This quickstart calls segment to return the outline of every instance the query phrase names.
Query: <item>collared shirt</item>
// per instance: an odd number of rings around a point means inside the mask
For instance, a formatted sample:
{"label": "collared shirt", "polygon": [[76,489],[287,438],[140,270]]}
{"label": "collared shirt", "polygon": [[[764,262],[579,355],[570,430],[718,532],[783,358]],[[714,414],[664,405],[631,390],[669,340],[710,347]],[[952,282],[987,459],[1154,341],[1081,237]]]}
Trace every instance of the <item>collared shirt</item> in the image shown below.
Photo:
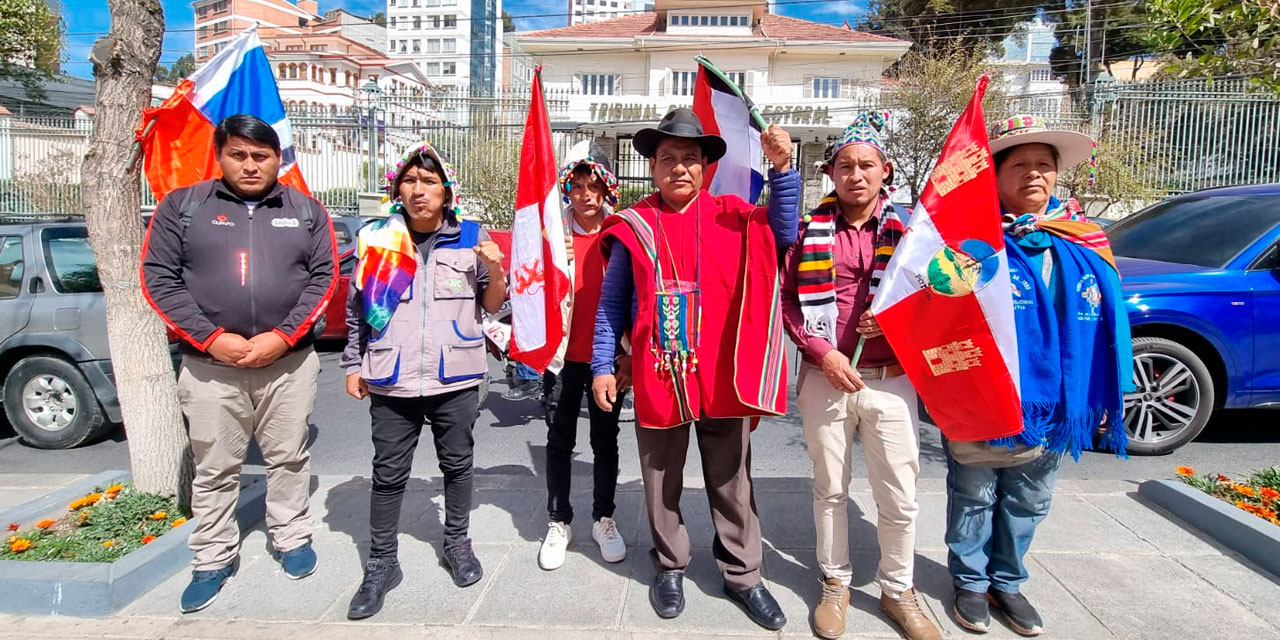
{"label": "collared shirt", "polygon": [[[786,270],[782,293],[783,319],[787,332],[800,347],[805,360],[818,366],[826,354],[834,348],[851,358],[862,335],[856,331],[860,316],[867,310],[874,264],[874,255],[884,201],[860,228],[853,228],[842,215],[837,215],[834,237],[835,288],[837,312],[836,338],[838,343],[834,346],[825,338],[811,335],[804,330],[804,319],[797,292],[797,280],[801,242],[797,242],[787,253],[785,265]],[[857,367],[878,367],[896,364],[897,360],[884,336],[867,339]]]}

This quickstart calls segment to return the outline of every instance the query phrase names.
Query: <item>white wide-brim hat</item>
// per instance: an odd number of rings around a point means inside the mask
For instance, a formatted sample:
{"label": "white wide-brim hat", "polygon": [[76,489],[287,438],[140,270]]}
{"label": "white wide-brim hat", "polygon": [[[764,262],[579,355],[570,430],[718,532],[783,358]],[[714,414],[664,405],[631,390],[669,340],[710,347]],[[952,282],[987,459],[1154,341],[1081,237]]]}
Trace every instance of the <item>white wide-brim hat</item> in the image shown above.
{"label": "white wide-brim hat", "polygon": [[1057,150],[1060,160],[1059,170],[1064,170],[1084,162],[1092,161],[1095,147],[1095,141],[1088,135],[1072,131],[1049,129],[1044,120],[1038,116],[1026,115],[1019,115],[1009,118],[993,128],[989,143],[989,148],[992,155],[1019,145],[1037,143],[1050,145]]}

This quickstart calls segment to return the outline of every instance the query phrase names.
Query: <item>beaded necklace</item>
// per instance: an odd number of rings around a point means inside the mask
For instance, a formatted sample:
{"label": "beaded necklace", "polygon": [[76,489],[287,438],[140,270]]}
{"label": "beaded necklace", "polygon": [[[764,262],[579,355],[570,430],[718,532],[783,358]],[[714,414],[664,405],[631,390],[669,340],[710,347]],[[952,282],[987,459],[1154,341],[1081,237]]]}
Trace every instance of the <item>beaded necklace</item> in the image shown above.
{"label": "beaded necklace", "polygon": [[655,372],[682,375],[697,371],[698,361],[697,354],[701,317],[700,280],[701,264],[701,198],[695,195],[695,279],[691,282],[681,281],[675,252],[670,248],[669,239],[663,234],[663,217],[660,198],[657,214],[656,235],[658,248],[665,246],[670,257],[675,279],[670,281],[663,278],[663,270],[660,251],[655,260],[655,325],[651,350],[655,358]]}

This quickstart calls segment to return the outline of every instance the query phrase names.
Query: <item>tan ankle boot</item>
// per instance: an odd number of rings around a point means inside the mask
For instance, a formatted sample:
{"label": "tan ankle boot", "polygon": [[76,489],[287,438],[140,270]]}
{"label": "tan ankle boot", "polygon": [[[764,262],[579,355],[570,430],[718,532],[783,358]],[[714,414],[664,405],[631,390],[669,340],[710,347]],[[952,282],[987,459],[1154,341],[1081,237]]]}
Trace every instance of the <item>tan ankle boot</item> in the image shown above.
{"label": "tan ankle boot", "polygon": [[884,591],[880,601],[882,610],[893,620],[901,626],[908,640],[942,640],[942,634],[937,626],[922,609],[919,603],[914,589],[910,589],[895,597]]}
{"label": "tan ankle boot", "polygon": [[845,617],[850,598],[849,588],[841,583],[838,578],[827,578],[822,583],[823,589],[820,601],[813,613],[813,626],[817,635],[828,640],[832,640],[843,635],[846,627]]}

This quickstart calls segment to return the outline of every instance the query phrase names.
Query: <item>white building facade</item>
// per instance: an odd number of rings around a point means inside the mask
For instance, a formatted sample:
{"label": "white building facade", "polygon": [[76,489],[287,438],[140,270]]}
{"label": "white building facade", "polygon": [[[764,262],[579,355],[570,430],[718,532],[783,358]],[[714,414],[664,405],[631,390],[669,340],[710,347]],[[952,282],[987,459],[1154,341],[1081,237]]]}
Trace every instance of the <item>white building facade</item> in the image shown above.
{"label": "white building facade", "polygon": [[1002,44],[1005,53],[993,62],[1001,69],[1006,91],[1018,99],[1020,111],[1046,115],[1059,114],[1069,106],[1067,85],[1054,77],[1050,64],[1050,54],[1056,43],[1054,27],[1038,19],[1020,25],[1018,31],[1005,38]]}
{"label": "white building facade", "polygon": [[387,52],[394,58],[411,60],[419,65],[433,84],[456,92],[477,95],[492,95],[501,83],[499,58],[502,47],[501,0],[387,0]]}
{"label": "white building facade", "polygon": [[605,145],[614,144],[619,156],[619,169],[625,177],[641,177],[648,169],[631,151],[628,138],[638,129],[652,125],[672,108],[691,105],[697,69],[695,55],[704,55],[737,82],[754,101],[766,121],[785,126],[802,148],[797,160],[803,169],[819,158],[825,145],[836,137],[859,111],[877,105],[882,72],[910,49],[907,41],[772,14],[765,0],[658,0],[653,12],[517,35],[520,47],[543,66],[542,79],[550,98],[566,99],[567,111],[559,115],[591,133]]}

